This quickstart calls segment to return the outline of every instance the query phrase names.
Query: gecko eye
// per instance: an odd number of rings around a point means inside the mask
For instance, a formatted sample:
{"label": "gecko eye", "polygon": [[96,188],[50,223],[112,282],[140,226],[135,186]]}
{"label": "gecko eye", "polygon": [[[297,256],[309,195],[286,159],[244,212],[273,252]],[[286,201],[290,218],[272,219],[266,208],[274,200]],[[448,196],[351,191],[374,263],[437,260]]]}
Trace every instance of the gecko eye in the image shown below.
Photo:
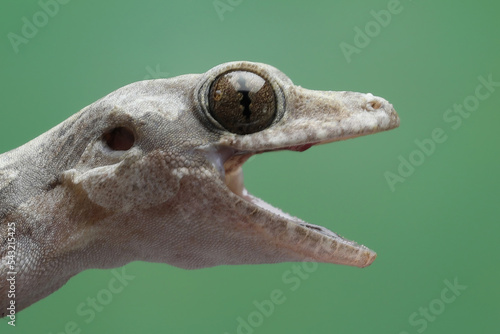
{"label": "gecko eye", "polygon": [[276,116],[276,99],[274,91],[270,83],[260,76],[254,73],[246,71],[231,71],[218,76],[211,85],[209,92],[209,111],[212,117],[221,125],[230,132],[242,135],[249,134],[260,131],[271,125]]}
{"label": "gecko eye", "polygon": [[116,151],[125,151],[130,149],[134,145],[135,139],[133,132],[129,129],[125,127],[116,127],[103,135],[103,139],[109,148]]}

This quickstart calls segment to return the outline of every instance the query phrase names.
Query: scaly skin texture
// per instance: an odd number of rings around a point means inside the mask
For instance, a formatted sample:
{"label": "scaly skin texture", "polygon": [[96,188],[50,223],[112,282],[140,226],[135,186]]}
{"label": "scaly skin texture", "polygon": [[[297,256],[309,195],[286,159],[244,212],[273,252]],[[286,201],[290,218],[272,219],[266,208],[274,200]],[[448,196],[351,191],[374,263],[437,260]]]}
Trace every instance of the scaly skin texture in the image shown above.
{"label": "scaly skin texture", "polygon": [[[200,268],[226,264],[253,264],[289,261],[315,261],[365,267],[375,259],[375,253],[322,227],[313,225],[284,213],[246,192],[240,167],[253,154],[283,149],[301,151],[313,145],[346,139],[391,129],[399,126],[399,119],[391,104],[381,98],[362,93],[312,91],[294,85],[283,73],[268,65],[248,62],[233,62],[220,65],[203,74],[184,75],[174,78],[136,82],[119,89],[92,104],[59,125],[24,145],[0,156],[0,315],[5,316],[12,299],[18,312],[57,290],[71,277],[88,268],[113,268],[137,260],[166,263],[188,269]],[[249,134],[233,134],[219,124],[210,114],[210,86],[218,76],[232,70],[248,71],[258,75],[271,85],[275,95],[276,115],[269,127]],[[109,143],[106,136],[115,128],[124,128],[133,133],[133,145],[124,149]],[[258,105],[255,96],[239,94],[247,101],[244,110],[249,116]],[[8,297],[11,275],[15,275],[15,298]],[[264,96],[269,97],[272,91],[267,84]]]}

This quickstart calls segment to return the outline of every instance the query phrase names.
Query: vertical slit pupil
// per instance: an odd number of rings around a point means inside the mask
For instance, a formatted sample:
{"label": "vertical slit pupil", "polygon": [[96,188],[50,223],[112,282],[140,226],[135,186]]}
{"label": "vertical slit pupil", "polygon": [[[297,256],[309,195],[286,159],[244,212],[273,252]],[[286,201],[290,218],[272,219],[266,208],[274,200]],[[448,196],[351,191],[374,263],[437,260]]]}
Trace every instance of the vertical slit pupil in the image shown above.
{"label": "vertical slit pupil", "polygon": [[251,100],[249,96],[249,91],[239,91],[243,96],[243,97],[240,102],[244,109],[243,111],[243,115],[245,116],[247,120],[249,119],[251,115],[250,106]]}
{"label": "vertical slit pupil", "polygon": [[249,96],[250,89],[246,85],[246,80],[243,76],[238,79],[238,82],[241,88],[237,91],[242,94],[242,99],[240,100],[240,104],[244,107],[243,114],[248,121],[251,115],[250,107],[250,103],[252,102]]}
{"label": "vertical slit pupil", "polygon": [[133,132],[129,129],[124,127],[119,127],[112,129],[109,133],[104,134],[103,138],[108,146],[113,150],[120,151],[125,151],[130,149],[134,145],[135,139]]}

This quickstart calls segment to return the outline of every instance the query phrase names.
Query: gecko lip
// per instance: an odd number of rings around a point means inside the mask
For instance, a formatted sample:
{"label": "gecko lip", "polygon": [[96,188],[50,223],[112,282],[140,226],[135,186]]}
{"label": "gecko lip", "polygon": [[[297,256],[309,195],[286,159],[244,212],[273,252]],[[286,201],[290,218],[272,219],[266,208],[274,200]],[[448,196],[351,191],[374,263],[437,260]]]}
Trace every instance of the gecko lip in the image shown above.
{"label": "gecko lip", "polygon": [[[291,248],[304,248],[300,250],[306,255],[305,260],[309,261],[322,262],[341,264],[363,267],[370,265],[376,259],[376,253],[364,246],[352,241],[346,239],[324,227],[308,223],[281,210],[275,207],[261,199],[250,194],[244,186],[242,164],[254,155],[270,151],[243,153],[244,152],[235,153],[225,161],[223,170],[219,169],[222,178],[229,191],[243,200],[250,205],[254,207],[271,220],[277,220],[286,221],[287,228],[285,234],[292,230],[290,238],[284,235],[285,243],[289,243]],[[272,151],[283,150],[303,151],[318,143],[312,143],[270,150]],[[296,240],[298,236],[302,236],[300,240]],[[318,248],[322,248],[318,253]]]}

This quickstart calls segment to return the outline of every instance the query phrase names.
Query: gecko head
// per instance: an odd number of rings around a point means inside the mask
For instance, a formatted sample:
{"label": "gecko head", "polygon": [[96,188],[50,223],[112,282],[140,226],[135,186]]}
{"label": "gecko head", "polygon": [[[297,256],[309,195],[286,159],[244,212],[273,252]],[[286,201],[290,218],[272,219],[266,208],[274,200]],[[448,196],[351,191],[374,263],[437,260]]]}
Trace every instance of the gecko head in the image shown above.
{"label": "gecko head", "polygon": [[122,248],[122,254],[134,254],[132,259],[167,263],[185,268],[196,268],[227,264],[250,264],[292,261],[315,261],[364,267],[372,263],[376,256],[374,252],[323,227],[311,224],[285,213],[247,192],[243,182],[242,164],[252,155],[280,150],[304,151],[312,146],[352,138],[395,128],[399,125],[399,119],[392,105],[384,99],[368,94],[350,92],[314,91],[295,86],[288,77],[272,66],[249,62],[232,62],[217,66],[203,74],[138,82],[119,89],[86,108],[71,124],[85,124],[87,141],[76,163],[64,173],[63,181],[106,212],[92,227],[99,227],[101,242],[107,232],[113,248]]}
{"label": "gecko head", "polygon": [[384,99],[373,95],[353,92],[313,91],[294,85],[288,77],[274,67],[265,64],[244,62],[232,62],[215,67],[204,75],[197,87],[197,111],[201,114],[200,119],[204,126],[219,135],[217,141],[199,147],[218,172],[225,185],[225,201],[234,203],[233,212],[242,212],[236,225],[244,231],[251,229],[260,232],[256,238],[254,233],[243,234],[240,244],[258,245],[258,250],[252,249],[251,254],[258,254],[255,262],[302,261],[315,261],[365,267],[374,261],[376,253],[323,227],[311,224],[292,216],[248,193],[244,186],[242,166],[247,159],[256,154],[281,150],[303,151],[313,146],[356,137],[392,129],[399,126],[399,118],[392,105]]}

